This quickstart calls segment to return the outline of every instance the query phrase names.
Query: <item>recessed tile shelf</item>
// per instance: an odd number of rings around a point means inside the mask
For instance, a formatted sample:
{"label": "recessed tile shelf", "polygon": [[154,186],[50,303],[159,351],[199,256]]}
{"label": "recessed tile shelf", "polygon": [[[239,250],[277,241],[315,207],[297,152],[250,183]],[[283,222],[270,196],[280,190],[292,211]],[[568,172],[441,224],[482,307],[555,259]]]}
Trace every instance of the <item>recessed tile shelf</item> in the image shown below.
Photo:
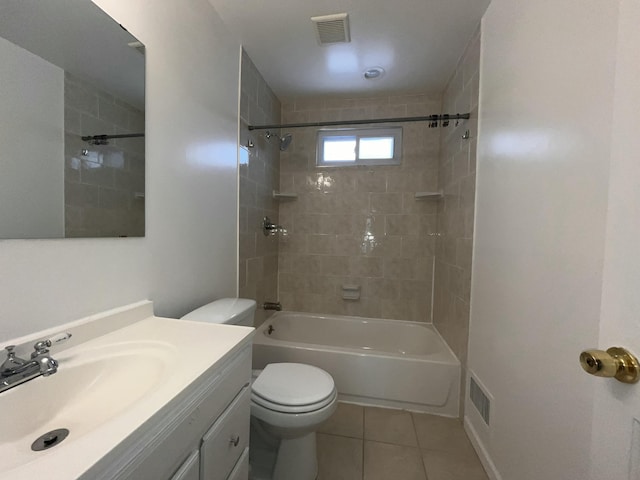
{"label": "recessed tile shelf", "polygon": [[441,192],[416,192],[414,196],[416,200],[417,199],[439,199],[443,198],[443,193]]}
{"label": "recessed tile shelf", "polygon": [[278,192],[274,190],[273,193],[273,198],[276,199],[294,199],[298,198],[298,194],[292,193]]}

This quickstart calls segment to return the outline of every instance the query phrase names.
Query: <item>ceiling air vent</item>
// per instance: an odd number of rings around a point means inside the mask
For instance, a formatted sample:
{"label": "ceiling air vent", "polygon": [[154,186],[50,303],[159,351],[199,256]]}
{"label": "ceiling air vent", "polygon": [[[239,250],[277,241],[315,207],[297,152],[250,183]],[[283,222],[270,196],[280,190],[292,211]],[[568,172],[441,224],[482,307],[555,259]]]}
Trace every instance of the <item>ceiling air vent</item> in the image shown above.
{"label": "ceiling air vent", "polygon": [[311,21],[315,23],[317,40],[320,45],[339,43],[346,43],[350,42],[349,22],[347,13],[340,13],[342,14],[337,14],[322,16],[311,17]]}

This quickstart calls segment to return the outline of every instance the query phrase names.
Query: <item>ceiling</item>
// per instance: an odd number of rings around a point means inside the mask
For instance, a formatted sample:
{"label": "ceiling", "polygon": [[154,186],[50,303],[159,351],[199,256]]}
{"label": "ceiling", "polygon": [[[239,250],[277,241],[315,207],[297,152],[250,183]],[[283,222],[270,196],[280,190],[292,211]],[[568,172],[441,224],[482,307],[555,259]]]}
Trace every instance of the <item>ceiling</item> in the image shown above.
{"label": "ceiling", "polygon": [[[209,0],[224,22],[238,35],[248,54],[278,97],[333,95],[368,95],[389,92],[416,92],[441,93],[491,0],[316,0],[312,1],[290,0],[267,1],[261,0]],[[337,13],[349,13],[351,43],[318,46],[311,17]],[[370,80],[363,79],[363,71],[374,66],[383,67],[386,72],[381,78]]]}
{"label": "ceiling", "polygon": [[0,0],[0,36],[57,66],[84,79],[144,110],[144,101],[145,63],[143,55],[127,45],[137,40],[89,0]]}

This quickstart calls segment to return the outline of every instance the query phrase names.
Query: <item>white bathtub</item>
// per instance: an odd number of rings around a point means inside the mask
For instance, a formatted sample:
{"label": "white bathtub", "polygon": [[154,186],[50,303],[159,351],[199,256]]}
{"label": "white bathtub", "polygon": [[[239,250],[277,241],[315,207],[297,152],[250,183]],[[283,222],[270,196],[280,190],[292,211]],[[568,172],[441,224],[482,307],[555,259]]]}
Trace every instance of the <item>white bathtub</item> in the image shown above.
{"label": "white bathtub", "polygon": [[460,380],[460,363],[432,325],[414,322],[289,312],[278,312],[259,327],[254,338],[253,368],[264,368],[268,363],[285,362],[299,362],[317,366],[329,372],[334,378],[341,400],[361,404],[391,407],[455,417],[459,415],[458,409]]}

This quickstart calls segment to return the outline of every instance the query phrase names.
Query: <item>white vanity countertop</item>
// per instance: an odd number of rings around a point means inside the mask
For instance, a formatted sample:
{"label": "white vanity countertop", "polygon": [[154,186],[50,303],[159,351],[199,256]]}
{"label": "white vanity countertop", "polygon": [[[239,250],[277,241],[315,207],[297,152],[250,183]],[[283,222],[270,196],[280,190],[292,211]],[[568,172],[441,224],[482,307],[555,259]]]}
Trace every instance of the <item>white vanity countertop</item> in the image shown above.
{"label": "white vanity countertop", "polygon": [[[197,379],[217,366],[232,353],[250,345],[253,328],[176,320],[152,316],[137,320],[128,319],[125,326],[117,323],[127,311],[119,309],[115,318],[95,317],[102,321],[113,321],[119,328],[92,338],[87,334],[87,322],[75,322],[72,328],[60,327],[59,331],[73,331],[75,344],[64,350],[51,349],[51,356],[60,362],[58,372],[50,377],[39,377],[0,394],[0,407],[4,419],[0,418],[0,479],[39,478],[44,474],[49,480],[78,478],[177,396],[198,384]],[[70,429],[69,436],[59,445],[41,452],[33,452],[29,446],[37,437],[56,428]],[[79,343],[74,328],[85,334],[85,340]]]}

